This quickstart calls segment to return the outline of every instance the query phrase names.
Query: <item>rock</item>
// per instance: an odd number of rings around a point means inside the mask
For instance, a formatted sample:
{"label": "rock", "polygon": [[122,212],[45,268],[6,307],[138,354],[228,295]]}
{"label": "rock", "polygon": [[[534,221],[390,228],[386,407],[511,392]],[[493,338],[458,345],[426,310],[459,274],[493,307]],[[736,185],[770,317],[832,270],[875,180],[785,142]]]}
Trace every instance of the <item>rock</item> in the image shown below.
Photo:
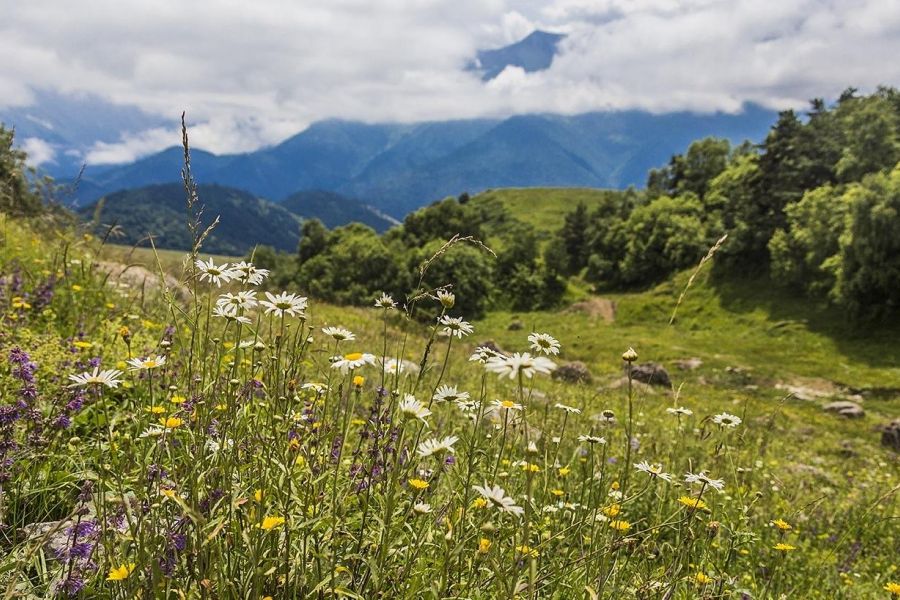
{"label": "rock", "polygon": [[681,370],[686,371],[694,370],[702,366],[703,362],[700,358],[689,358],[687,359],[678,360],[673,363],[677,368]]}
{"label": "rock", "polygon": [[573,361],[559,366],[552,374],[552,379],[570,383],[590,383],[593,379],[592,375],[587,367],[583,362],[577,361]]}
{"label": "rock", "polygon": [[848,418],[862,418],[865,414],[863,408],[857,403],[849,401],[836,401],[827,404],[822,408],[827,412],[833,412],[841,416]]}
{"label": "rock", "polygon": [[900,452],[900,419],[896,419],[883,427],[882,428],[881,444],[898,452]]}
{"label": "rock", "polygon": [[507,328],[510,331],[518,331],[524,329],[524,323],[520,320],[516,319],[516,320],[511,321]]}
{"label": "rock", "polygon": [[[638,381],[649,384],[662,386],[667,388],[671,388],[672,384],[668,373],[662,365],[655,363],[645,363],[643,364],[630,366],[632,379]],[[627,376],[629,367],[627,364],[625,367]]]}

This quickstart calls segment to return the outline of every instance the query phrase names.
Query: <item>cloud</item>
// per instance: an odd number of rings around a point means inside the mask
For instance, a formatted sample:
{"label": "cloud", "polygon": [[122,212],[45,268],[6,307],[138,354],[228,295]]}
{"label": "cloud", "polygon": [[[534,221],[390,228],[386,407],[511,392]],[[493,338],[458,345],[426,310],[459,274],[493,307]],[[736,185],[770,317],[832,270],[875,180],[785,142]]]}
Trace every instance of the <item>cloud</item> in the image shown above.
{"label": "cloud", "polygon": [[[116,104],[136,106],[152,114],[170,116],[187,109],[196,146],[219,152],[239,152],[278,142],[314,121],[331,117],[376,121],[411,121],[505,115],[537,111],[572,113],[610,109],[737,111],[748,101],[775,108],[803,106],[810,97],[834,97],[850,84],[867,91],[879,84],[900,84],[900,62],[884,58],[900,55],[900,14],[893,0],[391,0],[380,2],[365,0],[263,0],[251,4],[213,0],[143,2],[138,0],[83,0],[75,12],[65,0],[34,2],[0,0],[4,18],[0,26],[0,55],[17,59],[0,63],[0,106],[28,104],[42,88],[67,93],[98,93]],[[533,27],[568,33],[550,70],[528,74],[512,69],[487,84],[463,68],[478,49],[503,46],[528,33]],[[89,154],[95,161],[121,161],[180,142],[175,128],[150,130],[92,148]]]}
{"label": "cloud", "polygon": [[50,163],[55,162],[56,150],[52,144],[42,139],[35,137],[28,137],[22,141],[20,147],[26,152],[28,159],[28,164],[35,167]]}

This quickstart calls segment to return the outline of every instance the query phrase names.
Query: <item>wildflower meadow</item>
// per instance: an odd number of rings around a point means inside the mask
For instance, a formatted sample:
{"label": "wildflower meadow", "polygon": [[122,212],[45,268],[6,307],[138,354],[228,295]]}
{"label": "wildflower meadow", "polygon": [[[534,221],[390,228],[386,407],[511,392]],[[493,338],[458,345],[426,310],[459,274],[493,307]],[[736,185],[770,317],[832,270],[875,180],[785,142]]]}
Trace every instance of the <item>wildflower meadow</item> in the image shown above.
{"label": "wildflower meadow", "polygon": [[[223,263],[197,255],[187,255],[184,297],[180,300],[164,282],[154,290],[111,283],[95,260],[97,240],[64,237],[51,245],[30,225],[5,219],[3,253],[2,405],[0,411],[0,576],[3,597],[178,598],[664,598],[897,597],[897,471],[891,466],[858,473],[853,488],[831,493],[822,482],[777,482],[773,471],[778,409],[710,411],[701,397],[650,398],[629,374],[643,350],[624,345],[603,351],[625,374],[624,385],[612,393],[550,379],[567,347],[552,331],[517,332],[517,346],[503,349],[474,343],[479,328],[456,314],[453,287],[412,290],[408,298],[374,297],[370,308],[344,312],[293,293],[266,290],[267,272],[246,261]],[[854,578],[834,566],[851,551],[866,554],[866,573]],[[789,501],[774,491],[778,484],[799,486]]]}

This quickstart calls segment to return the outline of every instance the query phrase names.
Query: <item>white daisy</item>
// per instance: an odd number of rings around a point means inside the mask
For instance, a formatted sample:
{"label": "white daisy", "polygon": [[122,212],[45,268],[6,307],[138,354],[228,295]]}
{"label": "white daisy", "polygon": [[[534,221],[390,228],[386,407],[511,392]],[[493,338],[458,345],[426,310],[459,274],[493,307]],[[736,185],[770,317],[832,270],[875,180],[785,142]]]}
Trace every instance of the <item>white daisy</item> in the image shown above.
{"label": "white daisy", "polygon": [[304,383],[301,387],[301,389],[306,390],[312,390],[317,394],[321,394],[328,390],[328,386],[323,383],[313,382]]}
{"label": "white daisy", "polygon": [[722,427],[735,428],[742,423],[742,419],[734,415],[727,413],[723,413],[713,416],[713,422],[718,425]]}
{"label": "white daisy", "polygon": [[236,294],[228,293],[220,295],[216,302],[216,306],[231,307],[237,309],[248,310],[254,308],[258,304],[255,291],[241,291]]}
{"label": "white daisy", "polygon": [[416,502],[413,507],[413,511],[417,513],[422,515],[427,514],[432,512],[432,507],[428,503],[420,502]]}
{"label": "white daisy", "polygon": [[307,298],[291,293],[283,292],[277,295],[273,295],[269,292],[264,292],[268,300],[261,300],[260,303],[266,309],[265,314],[273,313],[277,316],[283,317],[286,314],[293,316],[302,316],[307,306]]}
{"label": "white daisy", "polygon": [[448,335],[455,336],[460,339],[463,337],[473,333],[474,329],[471,324],[459,317],[451,317],[444,315],[439,320],[439,324],[444,326],[443,332]]}
{"label": "white daisy", "polygon": [[377,308],[388,309],[393,309],[397,307],[396,303],[391,296],[383,292],[380,297],[375,300],[374,306]]}
{"label": "white daisy", "polygon": [[459,399],[455,401],[457,406],[461,411],[466,412],[471,412],[477,410],[479,404],[475,401],[466,399],[467,400]]}
{"label": "white daisy", "polygon": [[701,484],[714,489],[720,492],[724,489],[724,480],[710,478],[705,471],[701,471],[699,474],[686,473],[684,481],[690,484]]}
{"label": "white daisy", "polygon": [[397,358],[387,357],[382,361],[386,373],[394,375],[399,375],[407,371],[418,372],[419,366],[409,361]]}
{"label": "white daisy", "polygon": [[652,478],[658,478],[670,482],[672,481],[672,475],[666,473],[662,471],[662,464],[651,464],[646,461],[642,461],[642,462],[634,464],[635,469],[648,474]]}
{"label": "white daisy", "polygon": [[137,370],[148,370],[161,367],[167,362],[165,356],[158,355],[154,357],[149,356],[145,359],[137,358],[132,358],[127,361],[130,366],[130,370],[134,371]]}
{"label": "white daisy", "polygon": [[441,385],[436,391],[433,396],[433,400],[438,402],[447,401],[452,401],[467,400],[471,395],[467,392],[460,392],[455,386],[445,385]]}
{"label": "white daisy", "polygon": [[559,403],[555,403],[554,407],[562,410],[569,414],[581,414],[583,410],[576,408],[572,407]]}
{"label": "white daisy", "polygon": [[504,490],[498,486],[490,486],[485,482],[484,486],[473,486],[473,489],[492,505],[502,511],[518,516],[522,515],[525,510],[521,507],[516,505],[514,499],[507,496]]}
{"label": "white daisy", "polygon": [[375,356],[371,354],[355,352],[340,356],[332,357],[332,368],[339,369],[342,374],[346,374],[350,371],[361,367],[367,364],[370,365],[375,365]]}
{"label": "white daisy", "polygon": [[81,374],[68,376],[69,380],[75,382],[68,387],[73,387],[95,385],[102,385],[111,388],[117,388],[121,380],[117,378],[122,375],[122,371],[114,369],[101,370],[95,366],[92,372],[85,372]]}
{"label": "white daisy", "polygon": [[672,407],[666,409],[666,412],[672,415],[679,416],[677,417],[684,416],[689,416],[693,414],[692,410],[684,407],[670,408]]}
{"label": "white daisy", "polygon": [[436,294],[438,300],[444,308],[448,309],[452,308],[455,304],[455,296],[453,293],[446,290],[438,290]]}
{"label": "white daisy", "polygon": [[323,334],[332,338],[336,341],[352,341],[356,339],[354,334],[350,331],[341,327],[325,327],[321,330]]}
{"label": "white daisy", "polygon": [[453,445],[460,439],[456,436],[448,436],[441,439],[435,438],[421,442],[417,450],[417,454],[424,459],[433,455],[441,456],[445,454],[455,452]]}
{"label": "white daisy", "polygon": [[479,362],[483,364],[492,357],[497,356],[503,356],[487,346],[481,346],[477,347],[469,359],[470,362]]}
{"label": "white daisy", "polygon": [[235,278],[243,284],[256,285],[260,285],[263,281],[270,274],[270,270],[259,268],[252,264],[244,261],[232,265],[231,269],[237,273]]}
{"label": "white daisy", "polygon": [[531,344],[531,349],[537,352],[549,355],[558,355],[560,350],[560,342],[548,334],[542,333],[533,333],[528,336],[528,340]]}
{"label": "white daisy", "polygon": [[535,373],[548,374],[556,368],[556,364],[544,357],[534,357],[526,352],[524,353],[514,353],[511,357],[495,356],[490,358],[486,361],[485,366],[486,370],[496,373],[501,377],[507,377],[510,379],[516,379],[520,373],[527,378],[531,378]]}
{"label": "white daisy", "polygon": [[233,305],[218,305],[213,309],[212,314],[214,317],[245,324],[249,324],[252,322],[249,318],[237,314],[237,308]]}
{"label": "white daisy", "polygon": [[208,280],[219,288],[223,283],[227,283],[238,276],[237,272],[231,269],[227,262],[220,265],[215,265],[212,258],[209,258],[208,262],[204,262],[201,258],[195,261],[196,268],[200,271],[200,280]]}
{"label": "white daisy", "polygon": [[523,409],[523,405],[514,402],[510,400],[495,400],[492,402],[492,406],[495,410],[516,411],[520,411]]}
{"label": "white daisy", "polygon": [[577,439],[580,442],[586,442],[592,445],[595,444],[606,444],[606,438],[602,437],[590,435],[579,435]]}
{"label": "white daisy", "polygon": [[400,413],[409,417],[418,419],[427,425],[426,417],[430,416],[433,413],[411,394],[406,394],[404,398],[398,403],[398,409]]}

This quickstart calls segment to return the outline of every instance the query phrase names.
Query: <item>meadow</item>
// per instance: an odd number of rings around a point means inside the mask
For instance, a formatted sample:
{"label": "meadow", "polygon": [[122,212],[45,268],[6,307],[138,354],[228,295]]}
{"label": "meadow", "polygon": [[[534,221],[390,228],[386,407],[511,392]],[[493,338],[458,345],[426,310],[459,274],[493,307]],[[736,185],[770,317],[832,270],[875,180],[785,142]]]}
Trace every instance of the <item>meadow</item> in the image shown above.
{"label": "meadow", "polygon": [[[703,270],[679,304],[689,272],[644,291],[592,297],[580,290],[579,301],[560,311],[494,312],[471,324],[456,312],[453,287],[411,290],[407,298],[373,297],[370,308],[339,307],[266,287],[266,272],[236,258],[143,251],[135,254],[68,231],[50,233],[41,223],[3,219],[0,259],[4,327],[0,333],[0,588],[3,598],[83,597],[88,598],[885,598],[900,596],[899,455],[880,445],[878,427],[900,413],[900,346],[895,328],[863,329],[824,307],[780,295],[758,280],[712,287]],[[164,272],[151,287],[111,274],[103,263],[138,263],[149,272]],[[648,361],[664,364],[672,378],[671,387],[640,384],[633,370]],[[865,407],[866,416],[852,420],[822,411],[824,402],[851,395]],[[552,374],[577,359],[593,374],[591,382],[567,383]]]}

